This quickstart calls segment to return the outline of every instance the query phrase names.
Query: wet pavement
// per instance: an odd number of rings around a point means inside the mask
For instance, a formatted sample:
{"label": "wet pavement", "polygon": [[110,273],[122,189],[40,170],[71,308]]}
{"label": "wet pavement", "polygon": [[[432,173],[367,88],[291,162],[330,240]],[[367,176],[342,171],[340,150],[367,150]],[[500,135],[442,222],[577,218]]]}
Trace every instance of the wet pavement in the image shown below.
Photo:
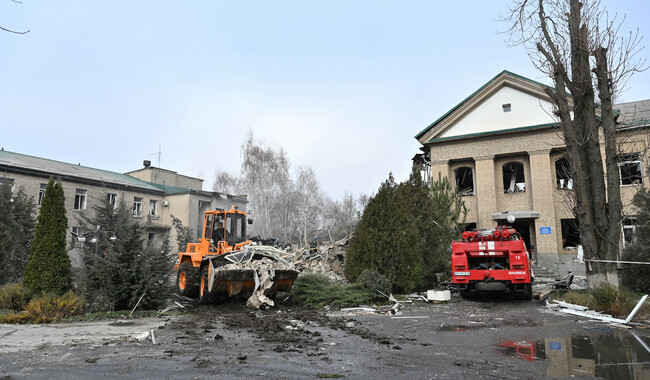
{"label": "wet pavement", "polygon": [[[406,305],[398,315],[375,315],[317,311],[282,303],[273,309],[249,311],[241,300],[217,306],[196,306],[186,315],[164,320],[165,325],[155,329],[155,340],[109,339],[63,342],[24,347],[21,351],[0,353],[0,379],[102,378],[106,377],[145,378],[311,379],[336,376],[352,379],[384,378],[407,379],[530,379],[565,378],[650,379],[650,330],[637,328],[628,330],[548,310],[543,303],[535,301],[517,301],[509,299],[464,300],[454,295],[450,303],[435,304],[418,302]],[[12,335],[20,335],[19,327]]]}
{"label": "wet pavement", "polygon": [[499,343],[497,347],[505,355],[532,362],[540,362],[545,364],[545,374],[552,378],[559,378],[579,376],[594,377],[608,379],[650,379],[650,337],[641,334],[636,331],[625,330],[603,327],[585,327],[582,332],[573,334],[546,337],[535,341],[519,341],[505,340]]}

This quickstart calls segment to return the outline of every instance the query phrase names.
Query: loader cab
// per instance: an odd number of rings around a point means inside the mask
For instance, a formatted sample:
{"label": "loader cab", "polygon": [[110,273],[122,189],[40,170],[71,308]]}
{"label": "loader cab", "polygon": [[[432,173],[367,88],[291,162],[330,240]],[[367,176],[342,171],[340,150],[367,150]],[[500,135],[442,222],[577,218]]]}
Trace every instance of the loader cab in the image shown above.
{"label": "loader cab", "polygon": [[232,248],[236,245],[246,241],[246,214],[239,211],[229,210],[231,211],[209,211],[205,213],[204,235],[204,239],[210,242],[210,251],[220,253],[224,251],[219,252],[219,246],[228,247]]}

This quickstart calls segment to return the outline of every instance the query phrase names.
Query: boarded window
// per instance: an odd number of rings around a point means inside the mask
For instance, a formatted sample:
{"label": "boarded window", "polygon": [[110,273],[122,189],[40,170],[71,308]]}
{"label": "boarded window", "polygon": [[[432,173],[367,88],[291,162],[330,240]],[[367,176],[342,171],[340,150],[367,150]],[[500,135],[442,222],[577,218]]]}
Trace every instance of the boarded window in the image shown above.
{"label": "boarded window", "polygon": [[512,161],[507,163],[503,165],[503,177],[504,193],[510,193],[525,192],[526,184],[525,186],[524,167],[521,162]]}
{"label": "boarded window", "polygon": [[642,169],[640,157],[640,153],[631,153],[627,154],[621,155],[618,158],[618,165],[620,177],[620,185],[640,184],[644,183],[643,182]]}
{"label": "boarded window", "polygon": [[473,168],[464,166],[458,168],[454,170],[455,177],[455,181],[456,189],[459,195],[466,196],[474,195],[473,172]]}

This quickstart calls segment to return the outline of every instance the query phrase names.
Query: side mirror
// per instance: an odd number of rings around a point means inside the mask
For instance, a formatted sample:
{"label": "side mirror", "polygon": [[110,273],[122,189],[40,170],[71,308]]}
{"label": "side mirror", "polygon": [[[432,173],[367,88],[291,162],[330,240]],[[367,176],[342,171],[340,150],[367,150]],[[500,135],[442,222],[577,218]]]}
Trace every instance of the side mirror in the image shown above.
{"label": "side mirror", "polygon": [[248,218],[247,220],[248,224],[253,224],[253,219],[252,218]]}

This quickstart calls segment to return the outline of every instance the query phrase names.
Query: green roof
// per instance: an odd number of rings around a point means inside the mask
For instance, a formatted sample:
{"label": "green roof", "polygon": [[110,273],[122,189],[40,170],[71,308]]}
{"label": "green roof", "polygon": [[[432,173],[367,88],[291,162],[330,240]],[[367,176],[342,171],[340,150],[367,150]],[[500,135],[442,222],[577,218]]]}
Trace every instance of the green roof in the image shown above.
{"label": "green roof", "polygon": [[437,138],[432,139],[428,141],[430,143],[446,141],[450,141],[458,139],[472,138],[488,136],[501,134],[514,133],[518,132],[549,128],[558,126],[558,123],[545,123],[547,124],[542,124],[522,127],[492,131],[474,133],[462,135],[453,136]]}
{"label": "green roof", "polygon": [[163,192],[159,188],[148,182],[124,174],[83,166],[79,164],[73,164],[37,157],[12,152],[4,150],[0,150],[0,170],[4,169],[13,171],[39,175],[46,177],[54,177],[81,182],[93,182],[105,185],[109,185],[125,187],[131,187],[151,192]]}

